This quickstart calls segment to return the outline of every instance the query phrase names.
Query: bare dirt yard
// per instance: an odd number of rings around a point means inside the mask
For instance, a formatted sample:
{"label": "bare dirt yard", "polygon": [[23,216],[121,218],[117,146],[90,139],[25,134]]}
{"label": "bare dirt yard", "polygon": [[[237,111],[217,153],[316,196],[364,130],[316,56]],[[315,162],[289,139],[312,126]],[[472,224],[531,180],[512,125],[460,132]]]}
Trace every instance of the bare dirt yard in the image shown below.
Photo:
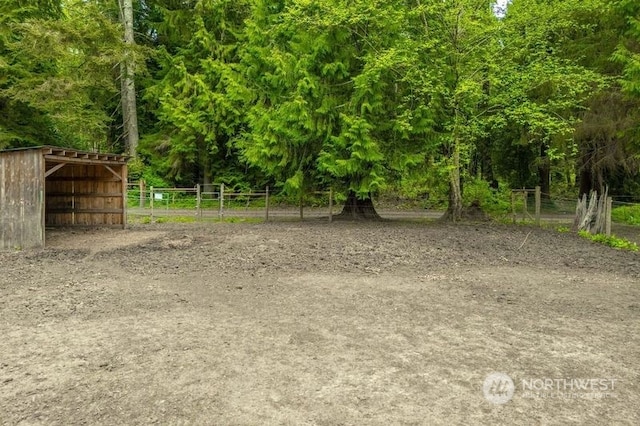
{"label": "bare dirt yard", "polygon": [[488,224],[447,225],[435,223],[327,223],[313,221],[258,224],[163,224],[134,226],[127,230],[49,231],[46,250],[0,253],[0,424],[139,424],[304,425],[471,424],[640,424],[640,254],[615,250],[551,230]]}

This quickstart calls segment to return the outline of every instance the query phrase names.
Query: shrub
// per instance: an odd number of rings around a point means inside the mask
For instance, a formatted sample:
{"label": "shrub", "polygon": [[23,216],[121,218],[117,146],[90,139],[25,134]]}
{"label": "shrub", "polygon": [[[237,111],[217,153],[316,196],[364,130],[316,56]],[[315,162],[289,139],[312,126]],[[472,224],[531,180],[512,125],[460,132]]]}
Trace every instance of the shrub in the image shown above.
{"label": "shrub", "polygon": [[612,209],[612,220],[616,222],[628,224],[633,225],[640,225],[640,205],[629,205],[627,206],[622,206]]}
{"label": "shrub", "polygon": [[478,201],[482,210],[487,213],[494,216],[502,216],[507,214],[511,211],[510,197],[510,193],[503,190],[491,188],[486,180],[476,179],[464,182],[463,203],[467,206],[471,205],[474,201]]}

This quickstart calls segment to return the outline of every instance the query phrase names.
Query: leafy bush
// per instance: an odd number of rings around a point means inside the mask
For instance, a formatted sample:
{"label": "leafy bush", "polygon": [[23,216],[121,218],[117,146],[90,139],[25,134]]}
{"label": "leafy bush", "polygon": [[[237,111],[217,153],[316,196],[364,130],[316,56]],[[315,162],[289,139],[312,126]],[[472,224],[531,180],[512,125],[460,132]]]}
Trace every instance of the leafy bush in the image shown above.
{"label": "leafy bush", "polygon": [[150,168],[146,168],[142,173],[141,178],[144,179],[147,188],[153,187],[158,188],[166,188],[172,186],[164,179],[155,174]]}
{"label": "leafy bush", "polygon": [[628,206],[622,206],[612,209],[612,221],[622,223],[633,225],[640,225],[640,205],[630,205]]}
{"label": "leafy bush", "polygon": [[491,215],[498,216],[509,214],[511,209],[510,198],[510,193],[504,190],[491,188],[486,180],[476,179],[464,182],[463,201],[466,206],[477,200],[480,204],[483,211]]}

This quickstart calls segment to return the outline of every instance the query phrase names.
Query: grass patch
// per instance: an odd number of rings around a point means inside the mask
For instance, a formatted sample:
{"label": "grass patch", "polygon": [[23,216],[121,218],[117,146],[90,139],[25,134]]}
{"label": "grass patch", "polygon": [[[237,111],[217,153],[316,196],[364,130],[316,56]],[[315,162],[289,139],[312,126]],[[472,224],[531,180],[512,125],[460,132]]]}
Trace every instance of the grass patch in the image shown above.
{"label": "grass patch", "polygon": [[196,222],[196,218],[188,216],[163,216],[161,217],[157,217],[155,220],[156,223],[194,223]]}
{"label": "grass patch", "polygon": [[583,230],[578,232],[581,237],[586,238],[592,241],[603,244],[616,249],[625,250],[630,251],[637,252],[639,249],[637,244],[626,239],[615,236],[616,235],[607,236],[603,234],[591,234],[588,232]]}
{"label": "grass patch", "polygon": [[[195,223],[197,220],[197,218],[189,216],[155,216],[153,222],[154,223]],[[152,223],[151,217],[148,215],[135,215],[129,214],[127,219],[128,223],[141,224],[148,224]]]}
{"label": "grass patch", "polygon": [[164,216],[155,216],[152,223],[151,215],[128,215],[128,223],[137,224],[148,224],[155,223],[159,224],[166,223],[194,223],[198,222],[219,223],[263,223],[265,218],[257,217],[247,217],[243,218],[239,217],[226,217],[221,220],[217,217],[208,217],[200,218],[192,216],[182,216],[178,215]]}

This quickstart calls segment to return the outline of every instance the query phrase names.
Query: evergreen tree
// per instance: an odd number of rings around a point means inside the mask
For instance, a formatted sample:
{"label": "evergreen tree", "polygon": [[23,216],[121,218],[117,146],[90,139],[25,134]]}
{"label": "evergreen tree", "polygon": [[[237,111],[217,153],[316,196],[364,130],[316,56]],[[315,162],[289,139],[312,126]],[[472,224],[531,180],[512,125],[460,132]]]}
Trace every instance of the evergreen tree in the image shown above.
{"label": "evergreen tree", "polygon": [[176,182],[194,183],[199,181],[209,185],[216,174],[224,174],[230,164],[238,165],[231,141],[243,124],[246,95],[239,68],[239,45],[244,33],[244,21],[249,10],[246,2],[229,0],[211,1],[202,0],[189,3],[183,3],[174,8],[172,4],[156,5],[161,21],[154,24],[157,29],[154,35],[158,42],[154,80],[146,89],[145,99],[157,123],[142,143],[143,154],[154,161],[159,171]]}
{"label": "evergreen tree", "polygon": [[0,51],[3,59],[0,64],[4,71],[0,80],[0,109],[4,110],[0,121],[0,144],[13,146],[55,144],[87,149],[104,149],[107,145],[107,133],[113,107],[112,98],[117,92],[112,71],[121,53],[120,31],[101,2],[73,1],[64,3],[64,7],[55,2],[43,2],[32,7],[21,8],[18,2],[4,4],[7,14],[2,15],[7,25],[0,35]]}
{"label": "evergreen tree", "polygon": [[239,144],[248,161],[277,176],[288,192],[303,192],[317,185],[332,185],[348,194],[344,215],[351,217],[377,217],[371,202],[371,196],[385,186],[390,171],[417,165],[424,157],[425,147],[431,146],[426,136],[432,132],[430,124],[434,114],[423,103],[428,95],[415,80],[422,78],[411,63],[417,52],[410,52],[408,47],[416,44],[404,29],[410,22],[410,11],[403,2],[376,2],[363,0],[346,4],[340,1],[306,2],[256,2],[248,28],[246,51],[243,62],[248,84],[254,94],[254,101],[248,115],[248,130]]}

